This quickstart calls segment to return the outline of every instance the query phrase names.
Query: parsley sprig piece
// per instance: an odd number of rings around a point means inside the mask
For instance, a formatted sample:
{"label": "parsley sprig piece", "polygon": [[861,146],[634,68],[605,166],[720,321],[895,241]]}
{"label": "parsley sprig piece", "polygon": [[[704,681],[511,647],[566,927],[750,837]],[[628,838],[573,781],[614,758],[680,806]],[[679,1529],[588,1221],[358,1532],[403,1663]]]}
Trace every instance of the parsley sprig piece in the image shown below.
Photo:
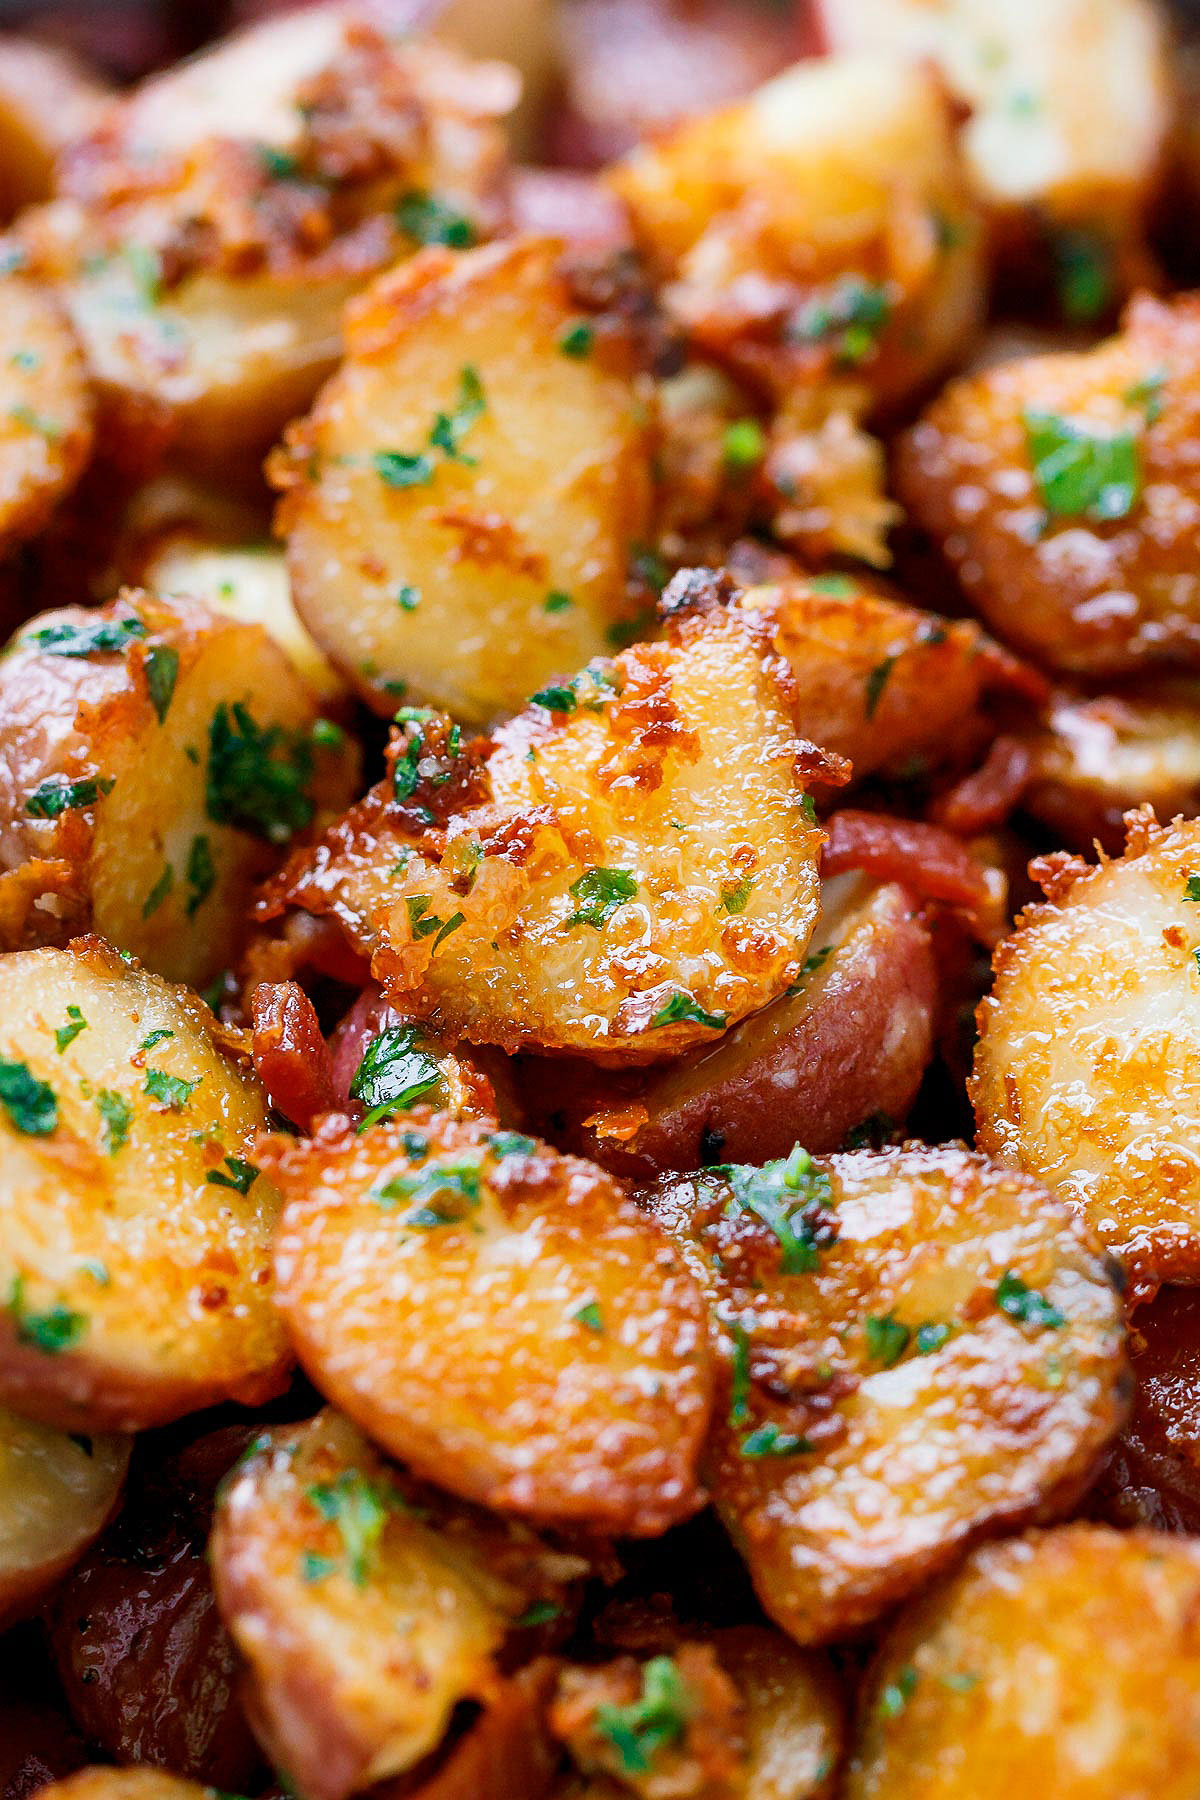
{"label": "parsley sprig piece", "polygon": [[196,1088],[202,1083],[203,1076],[190,1080],[172,1075],[160,1069],[147,1069],[142,1089],[147,1096],[157,1101],[168,1110],[179,1111],[185,1106]]}
{"label": "parsley sprig piece", "polygon": [[385,485],[399,490],[432,484],[437,468],[436,451],[447,461],[474,467],[477,459],[462,450],[462,441],[487,410],[487,403],[482,381],[475,366],[467,363],[460,371],[458,397],[453,411],[437,411],[425,446],[418,452],[379,450],[370,458],[375,472]]}
{"label": "parsley sprig piece", "polygon": [[693,1022],[715,1031],[725,1030],[727,1015],[706,1012],[690,994],[678,991],[650,1018],[649,1025],[653,1029],[681,1022]]}
{"label": "parsley sprig piece", "polygon": [[482,1201],[482,1153],[467,1154],[457,1158],[449,1157],[436,1159],[421,1169],[396,1175],[372,1190],[371,1196],[379,1205],[390,1206],[402,1201],[411,1202],[411,1209],[400,1222],[406,1227],[424,1230],[464,1222]]}
{"label": "parsley sprig piece", "polygon": [[110,792],[114,784],[112,779],[88,777],[72,782],[59,777],[48,777],[25,800],[25,811],[33,816],[49,820],[56,819],[68,810],[78,810],[94,804],[102,796]]}
{"label": "parsley sprig piece", "polygon": [[28,1310],[25,1301],[25,1284],[23,1276],[17,1275],[13,1281],[7,1309],[15,1322],[17,1342],[49,1355],[57,1354],[71,1347],[83,1334],[87,1326],[87,1316],[58,1305],[40,1313]]}
{"label": "parsley sprig piece", "polygon": [[346,1469],[333,1482],[313,1484],[305,1496],[325,1522],[336,1524],[346,1560],[346,1572],[357,1589],[365,1588],[389,1513],[396,1506],[396,1498],[380,1484],[370,1480],[359,1469]]}
{"label": "parsley sprig piece", "polygon": [[88,1023],[78,1005],[70,1004],[66,1007],[67,1021],[64,1025],[56,1029],[54,1034],[57,1051],[61,1054],[84,1031],[88,1028]]}
{"label": "parsley sprig piece", "polygon": [[292,733],[277,725],[260,728],[244,704],[221,702],[214,712],[209,731],[209,752],[206,785],[206,811],[213,822],[235,826],[273,843],[282,843],[311,822],[315,810],[307,791],[312,774],[311,742],[306,733]]}
{"label": "parsley sprig piece", "polygon": [[0,1058],[0,1102],[15,1129],[24,1135],[49,1136],[56,1130],[58,1122],[57,1099],[49,1084],[36,1078],[25,1062]]}
{"label": "parsley sprig piece", "polygon": [[780,1272],[786,1274],[810,1273],[818,1268],[820,1253],[836,1239],[837,1229],[830,1178],[798,1144],[786,1159],[777,1159],[758,1168],[751,1165],[717,1165],[706,1174],[726,1181],[731,1191],[726,1215],[732,1217],[743,1211],[752,1214],[774,1234],[780,1244]]}
{"label": "parsley sprig piece", "polygon": [[1059,1329],[1066,1325],[1066,1316],[1040,1292],[1031,1288],[1011,1269],[1003,1275],[995,1291],[996,1304],[1001,1311],[1018,1322],[1033,1325],[1040,1328]]}
{"label": "parsley sprig piece", "polygon": [[695,1706],[691,1691],[671,1656],[655,1656],[642,1667],[642,1692],[638,1699],[625,1705],[602,1705],[596,1712],[596,1731],[611,1743],[624,1774],[648,1774],[660,1752],[682,1739]]}
{"label": "parsley sprig piece", "polygon": [[440,1089],[442,1078],[440,1066],[428,1048],[417,1025],[406,1024],[385,1029],[368,1044],[350,1085],[350,1094],[368,1109],[359,1127],[360,1133],[381,1119],[410,1108],[419,1100]]}
{"label": "parsley sprig piece", "polygon": [[421,245],[437,245],[458,249],[470,248],[476,241],[476,228],[471,220],[426,191],[410,190],[401,197],[395,206],[395,219],[400,230]]}
{"label": "parsley sprig piece", "polygon": [[886,288],[866,281],[856,275],[846,275],[835,282],[832,286],[797,309],[788,322],[786,334],[790,342],[827,344],[832,348],[836,362],[847,367],[858,366],[872,354],[891,315],[892,303]]}
{"label": "parsley sprig piece", "polygon": [[227,1188],[237,1192],[242,1195],[246,1195],[261,1171],[253,1164],[233,1155],[227,1155],[224,1159],[224,1167],[211,1170],[206,1175],[206,1183]]}
{"label": "parsley sprig piece", "polygon": [[22,641],[47,654],[63,657],[88,658],[94,655],[118,653],[126,648],[129,643],[147,635],[147,627],[141,619],[133,617],[113,620],[102,620],[84,625],[65,623],[50,625],[28,633]]}
{"label": "parsley sprig piece", "polygon": [[569,894],[576,904],[574,912],[565,920],[568,928],[585,925],[601,929],[619,908],[635,897],[638,891],[638,882],[628,870],[597,866],[587,870],[569,888]]}
{"label": "parsley sprig piece", "polygon": [[1028,451],[1039,495],[1050,517],[1085,519],[1099,524],[1126,517],[1133,511],[1141,493],[1141,470],[1137,437],[1131,432],[1102,433],[1092,430],[1086,423],[1043,411],[1027,410],[1023,416]]}

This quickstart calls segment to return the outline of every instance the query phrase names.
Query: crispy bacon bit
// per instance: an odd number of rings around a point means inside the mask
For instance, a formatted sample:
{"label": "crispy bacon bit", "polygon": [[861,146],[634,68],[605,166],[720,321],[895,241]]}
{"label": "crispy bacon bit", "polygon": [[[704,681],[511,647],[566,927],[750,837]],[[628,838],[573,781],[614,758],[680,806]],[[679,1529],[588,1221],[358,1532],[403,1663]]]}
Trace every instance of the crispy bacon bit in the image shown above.
{"label": "crispy bacon bit", "polygon": [[1000,826],[1020,802],[1033,770],[1033,755],[1029,743],[1016,737],[1000,736],[994,741],[983,764],[962,779],[936,802],[930,810],[934,821],[959,836],[968,836]]}
{"label": "crispy bacon bit", "polygon": [[330,1053],[322,1035],[313,1003],[294,982],[258,985],[250,995],[254,1065],[266,1089],[272,1106],[307,1133],[316,1118],[335,1109],[336,1102]]}
{"label": "crispy bacon bit", "polygon": [[844,808],[828,820],[829,837],[821,859],[824,879],[849,870],[861,870],[881,881],[899,881],[926,899],[959,907],[972,914],[986,913],[992,901],[986,870],[973,858],[958,839],[939,826]]}

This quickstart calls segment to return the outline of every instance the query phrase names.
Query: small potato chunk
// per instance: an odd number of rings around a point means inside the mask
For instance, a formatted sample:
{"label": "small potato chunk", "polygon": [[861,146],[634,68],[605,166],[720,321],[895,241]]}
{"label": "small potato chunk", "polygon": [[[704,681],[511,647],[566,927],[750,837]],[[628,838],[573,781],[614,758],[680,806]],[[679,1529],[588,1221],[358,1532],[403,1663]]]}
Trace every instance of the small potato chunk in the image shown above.
{"label": "small potato chunk", "polygon": [[306,1800],[335,1800],[407,1769],[438,1747],[457,1704],[497,1699],[503,1686],[496,1657],[531,1610],[541,1617],[561,1612],[570,1577],[586,1571],[579,1559],[553,1552],[526,1530],[462,1507],[389,1466],[346,1419],[329,1410],[306,1425],[260,1436],[221,1494],[210,1550],[220,1608],[249,1667],[249,1706],[260,1740]]}
{"label": "small potato chunk", "polygon": [[404,1121],[382,1122],[364,1136],[334,1119],[308,1144],[278,1140],[259,1152],[285,1193],[286,1207],[275,1245],[279,1301],[301,1360],[318,1387],[387,1449],[441,1486],[497,1510],[631,1535],[654,1535],[696,1509],[695,1467],[708,1419],[710,1377],[702,1301],[673,1248],[606,1175],[515,1133],[418,1109]]}
{"label": "small potato chunk", "polygon": [[993,992],[981,1004],[972,1092],[981,1149],[1051,1185],[1088,1222],[1104,1245],[1127,1265],[1131,1302],[1147,1297],[1161,1281],[1200,1283],[1200,1160],[1195,1123],[1200,1117],[1200,972],[1196,952],[1200,945],[1200,821],[1181,821],[1161,829],[1150,815],[1132,816],[1125,855],[1094,868],[1064,855],[1033,866],[1047,887],[1048,902],[1025,911],[1015,932],[997,947]]}
{"label": "small potato chunk", "polygon": [[1159,676],[1092,697],[1069,691],[1058,692],[1047,706],[1039,727],[1026,739],[1030,760],[1029,776],[1021,797],[1022,808],[1052,828],[1058,839],[1087,854],[1097,838],[1111,854],[1120,855],[1125,840],[1124,813],[1148,803],[1160,817],[1200,813],[1200,684],[1194,678]]}
{"label": "small potato chunk", "polygon": [[1103,1450],[1122,1422],[1128,1395],[1120,1303],[1110,1273],[1080,1226],[1045,1189],[962,1149],[910,1147],[813,1161],[797,1148],[788,1161],[664,1179],[648,1197],[706,1287],[723,1367],[705,1473],[715,1502],[744,1558],[766,1613],[800,1643],[829,1642],[867,1623],[943,1569],[973,1540],[1067,1512],[1091,1481]]}
{"label": "small potato chunk", "polygon": [[931,1055],[938,980],[931,934],[911,893],[896,883],[877,885],[849,874],[822,883],[822,913],[802,972],[789,994],[741,1023],[714,1048],[694,1052],[666,1072],[610,1078],[576,1063],[531,1064],[524,1074],[529,1100],[573,1149],[624,1177],[647,1179],[666,1169],[691,1171],[720,1158],[756,1163],[786,1155],[798,1140],[822,1154],[841,1148],[854,1128],[885,1118],[889,1127],[906,1116]]}
{"label": "small potato chunk", "polygon": [[1185,295],[1167,303],[1141,295],[1126,309],[1120,334],[1084,354],[1061,354],[1016,360],[950,384],[902,441],[896,472],[899,495],[920,525],[934,537],[980,611],[1002,638],[1059,670],[1106,676],[1165,661],[1200,667],[1200,575],[1195,568],[1194,545],[1200,511],[1200,469],[1193,454],[1200,410],[1200,299]]}
{"label": "small potato chunk", "polygon": [[130,1439],[118,1435],[76,1438],[0,1409],[0,1626],[6,1627],[34,1605],[77,1560],[102,1529],[117,1505],[130,1457]]}
{"label": "small potato chunk", "polygon": [[68,144],[90,130],[109,95],[95,75],[71,55],[35,39],[5,35],[0,38],[0,219],[9,220],[25,206],[50,199],[55,189],[57,158]]}
{"label": "small potato chunk", "polygon": [[169,977],[201,985],[231,961],[244,934],[250,887],[276,860],[272,849],[314,819],[320,798],[344,805],[357,768],[356,757],[339,728],[317,720],[315,698],[262,628],[225,619],[200,604],[131,593],[97,611],[72,608],[42,615],[23,627],[0,664],[0,769],[6,778],[0,818],[0,940],[6,948],[62,941],[91,928]]}
{"label": "small potato chunk", "polygon": [[782,994],[801,971],[818,904],[817,854],[823,839],[802,783],[807,775],[837,779],[842,769],[795,736],[785,671],[754,618],[708,602],[713,584],[706,571],[698,601],[671,614],[666,641],[633,646],[611,662],[594,661],[569,684],[545,688],[478,753],[430,715],[403,709],[403,735],[393,746],[393,778],[285,871],[258,909],[265,921],[292,905],[337,918],[395,1004],[475,1043],[581,1052],[604,1062],[647,1063],[714,1040],[727,1027]]}
{"label": "small potato chunk", "polygon": [[300,615],[328,655],[373,706],[391,713],[399,690],[477,723],[520,705],[530,691],[610,648],[609,628],[631,616],[626,587],[630,549],[648,538],[651,451],[628,374],[604,361],[558,267],[561,249],[550,241],[518,240],[460,257],[435,249],[383,276],[347,313],[347,358],[273,466],[286,495],[278,519]]}
{"label": "small potato chunk", "polygon": [[93,404],[80,348],[59,303],[45,288],[19,274],[0,275],[0,552],[6,553],[45,527],[57,503],[72,489],[88,461],[93,445]]}
{"label": "small potato chunk", "polygon": [[1151,0],[1018,0],[1003,7],[981,0],[823,0],[819,9],[828,48],[839,52],[874,51],[932,64],[969,114],[961,133],[972,184],[1013,249],[1049,234],[1056,253],[1062,308],[1068,318],[1087,318],[1107,309],[1119,283],[1121,258],[1138,254],[1161,169],[1172,100],[1166,20]]}
{"label": "small potato chunk", "polygon": [[250,1138],[267,1123],[258,1088],[221,1055],[213,1038],[213,1016],[196,997],[125,961],[98,939],[85,939],[68,949],[18,952],[0,958],[0,1142],[6,1204],[0,1224],[0,1401],[66,1431],[136,1430],[228,1398],[254,1405],[281,1391],[290,1359],[270,1290],[269,1242],[279,1203],[273,1185],[245,1157]]}
{"label": "small potato chunk", "polygon": [[796,407],[804,389],[859,396],[853,410],[894,406],[966,349],[982,312],[983,286],[979,221],[967,192],[945,99],[931,73],[866,55],[799,62],[747,99],[684,125],[654,145],[635,150],[609,177],[630,210],[639,246],[667,285],[664,298],[701,344]]}
{"label": "small potato chunk", "polygon": [[1200,1600],[1200,1543],[1079,1524],[977,1549],[952,1580],[934,1589],[903,1614],[886,1638],[864,1697],[860,1738],[843,1793],[852,1800],[1009,1800],[1014,1793],[1053,1795],[1056,1800],[1193,1800],[1200,1770],[1200,1653],[1195,1626]]}

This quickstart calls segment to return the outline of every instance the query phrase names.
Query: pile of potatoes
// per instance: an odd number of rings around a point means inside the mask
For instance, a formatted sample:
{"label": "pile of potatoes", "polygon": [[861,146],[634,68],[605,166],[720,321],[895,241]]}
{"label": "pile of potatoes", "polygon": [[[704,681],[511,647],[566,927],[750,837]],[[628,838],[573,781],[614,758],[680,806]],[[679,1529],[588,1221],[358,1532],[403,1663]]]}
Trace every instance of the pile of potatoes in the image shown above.
{"label": "pile of potatoes", "polygon": [[651,77],[710,33],[731,91],[612,94],[593,1],[447,10],[441,36],[399,31],[383,0],[332,0],[275,16],[120,94],[32,41],[0,45],[0,1038],[0,1782],[5,1800],[279,1800],[977,1800],[1025,1788],[1071,1800],[1185,1800],[1200,1789],[1200,306],[1187,253],[1200,198],[1185,53],[1151,2],[831,0],[800,31],[612,0]]}

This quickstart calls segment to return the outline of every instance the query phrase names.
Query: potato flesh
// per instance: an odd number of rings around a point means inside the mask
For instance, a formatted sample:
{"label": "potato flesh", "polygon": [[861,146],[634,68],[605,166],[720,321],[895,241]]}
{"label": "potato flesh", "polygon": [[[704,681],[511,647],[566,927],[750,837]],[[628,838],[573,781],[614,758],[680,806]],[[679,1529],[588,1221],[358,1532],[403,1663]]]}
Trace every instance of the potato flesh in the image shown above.
{"label": "potato flesh", "polygon": [[121,1768],[95,1766],[81,1769],[76,1773],[50,1784],[41,1790],[55,1800],[199,1800],[211,1791],[200,1784],[148,1766]]}
{"label": "potato flesh", "polygon": [[449,1490],[503,1512],[650,1536],[696,1508],[695,1466],[708,1417],[709,1371],[701,1299],[670,1245],[599,1170],[482,1125],[418,1110],[359,1136],[334,1124],[310,1146],[282,1147],[268,1159],[287,1201],[275,1248],[279,1301],[300,1357],[318,1387],[386,1448]]}
{"label": "potato flesh", "polygon": [[908,1609],[886,1637],[864,1698],[863,1727],[844,1791],[848,1799],[999,1800],[1024,1786],[1068,1800],[1185,1800],[1195,1792],[1197,1735],[1200,1730],[1200,1661],[1194,1624],[1200,1593],[1200,1549],[1195,1542],[1144,1532],[1119,1533],[1082,1523],[983,1548],[970,1556],[959,1574]]}
{"label": "potato flesh", "polygon": [[1160,1281],[1200,1282],[1200,1169],[1191,1121],[1200,1116],[1195,1019],[1200,931],[1187,886],[1200,869],[1200,823],[1184,820],[1163,831],[1142,819],[1133,825],[1126,856],[1090,871],[1079,863],[1057,878],[1047,905],[1032,909],[997,952],[994,988],[982,1004],[972,1092],[982,1148],[1046,1182],[1087,1221],[1100,1240],[1128,1268],[1131,1302],[1150,1294]]}
{"label": "potato flesh", "polygon": [[[1010,644],[1065,672],[1108,677],[1163,662],[1200,667],[1200,583],[1191,553],[1200,509],[1200,489],[1193,452],[1200,392],[1196,374],[1200,305],[1188,295],[1164,303],[1142,295],[1127,309],[1121,333],[1088,352],[1019,359],[949,384],[902,440],[895,469],[899,495],[918,524],[935,538],[985,620]],[[1132,439],[1117,515],[1097,523],[1078,499],[1061,489],[1060,512],[1047,511],[1037,484],[1025,419],[1042,415],[1099,438]]]}
{"label": "potato flesh", "polygon": [[51,1428],[0,1410],[0,1616],[6,1623],[39,1599],[97,1536],[117,1504],[129,1461],[130,1439],[120,1436],[98,1436],[78,1441]]}
{"label": "potato flesh", "polygon": [[6,349],[0,365],[0,545],[6,551],[45,528],[57,502],[73,487],[90,456],[93,440],[93,405],[80,348],[59,304],[41,287],[20,274],[0,275],[0,337]]}
{"label": "potato flesh", "polygon": [[[279,1200],[268,1178],[259,1175],[242,1195],[235,1184],[251,1135],[267,1121],[257,1088],[221,1057],[210,1036],[211,1017],[200,1002],[121,959],[96,939],[67,950],[18,952],[0,959],[0,988],[5,1000],[0,1053],[54,1089],[59,1121],[50,1135],[29,1135],[6,1110],[0,1120],[7,1202],[0,1273],[0,1393],[19,1410],[68,1430],[139,1429],[228,1397],[254,1403],[280,1391],[289,1355],[271,1299],[269,1241]],[[198,1086],[160,1101],[144,1090],[151,1069]],[[72,1005],[86,1023],[59,1052],[54,1033],[72,1024]],[[155,1031],[171,1034],[148,1049],[138,1047]]]}
{"label": "potato flesh", "polygon": [[[605,631],[630,614],[626,589],[629,555],[649,535],[649,445],[630,379],[603,366],[594,352],[568,356],[560,344],[581,319],[556,268],[560,252],[554,244],[528,239],[457,258],[435,250],[384,276],[347,314],[347,358],[296,433],[286,479],[298,476],[279,513],[297,605],[308,628],[349,682],[378,710],[393,711],[397,688],[476,724],[519,706],[530,693],[611,647]],[[485,409],[462,437],[462,460],[434,455],[430,478],[403,489],[387,485],[374,458],[424,452],[438,412],[454,416],[468,370],[479,380]]]}
{"label": "potato flesh", "polygon": [[56,159],[64,147],[91,127],[108,94],[97,77],[69,54],[32,39],[6,34],[0,48],[0,216],[7,221],[25,206],[49,199],[54,189]]}
{"label": "potato flesh", "polygon": [[221,1495],[210,1549],[219,1605],[250,1669],[251,1712],[271,1757],[287,1769],[306,1800],[333,1800],[405,1770],[439,1745],[455,1705],[490,1698],[501,1685],[494,1659],[517,1620],[535,1599],[558,1606],[566,1588],[550,1571],[572,1560],[552,1557],[529,1535],[435,1497],[389,1467],[344,1417],[327,1411],[306,1425],[260,1437]]}
{"label": "potato flesh", "polygon": [[[726,1367],[707,1458],[709,1486],[769,1615],[799,1643],[829,1641],[863,1625],[947,1566],[966,1542],[1067,1511],[1092,1478],[1103,1449],[1123,1421],[1128,1388],[1120,1307],[1109,1273],[1068,1211],[1041,1188],[962,1150],[910,1148],[833,1157],[817,1165],[832,1185],[833,1204],[816,1215],[837,1225],[837,1242],[816,1252],[815,1272],[784,1274],[781,1247],[768,1228],[744,1211],[724,1212],[728,1187],[719,1170],[690,1180],[667,1177],[650,1193],[653,1210],[669,1224],[707,1290]],[[1001,1308],[999,1295],[1009,1291],[1041,1295],[1061,1323],[1015,1318]],[[790,1452],[758,1448],[763,1430],[793,1441]]]}

